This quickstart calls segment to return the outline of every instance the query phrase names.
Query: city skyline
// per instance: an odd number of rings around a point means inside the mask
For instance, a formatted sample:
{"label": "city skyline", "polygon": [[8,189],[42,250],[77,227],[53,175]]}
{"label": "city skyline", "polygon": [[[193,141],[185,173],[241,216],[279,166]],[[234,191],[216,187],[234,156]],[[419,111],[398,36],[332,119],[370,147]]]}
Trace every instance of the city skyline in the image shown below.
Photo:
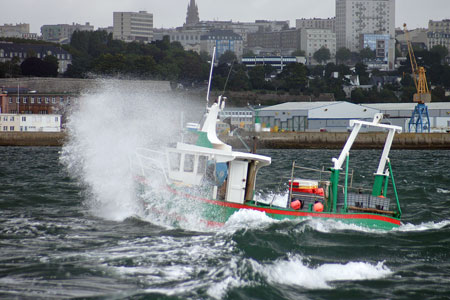
{"label": "city skyline", "polygon": [[[17,0],[13,2],[6,2],[2,7],[3,15],[1,23],[26,23],[30,24],[30,32],[40,34],[41,26],[47,24],[66,24],[90,22],[95,28],[113,26],[113,11],[140,11],[145,10],[154,15],[154,28],[169,28],[182,26],[186,19],[186,12],[189,0],[167,0],[163,2],[154,0],[131,0],[124,3],[119,3],[103,0],[76,0],[63,1],[49,0]],[[295,27],[295,19],[308,18],[327,18],[335,16],[335,0],[319,0],[322,5],[310,6],[311,0],[299,0],[295,1],[281,0],[274,5],[274,1],[264,0],[250,0],[244,1],[230,0],[226,2],[216,2],[204,0],[196,0],[199,10],[200,20],[211,20],[252,22],[258,19],[273,20],[290,20],[290,27]],[[447,14],[450,4],[448,0],[430,0],[434,5],[427,2],[416,0],[396,0],[396,27],[400,27],[403,23],[407,23],[409,28],[428,27],[428,20],[439,20],[450,18]],[[53,14],[48,14],[48,8],[52,9]]]}

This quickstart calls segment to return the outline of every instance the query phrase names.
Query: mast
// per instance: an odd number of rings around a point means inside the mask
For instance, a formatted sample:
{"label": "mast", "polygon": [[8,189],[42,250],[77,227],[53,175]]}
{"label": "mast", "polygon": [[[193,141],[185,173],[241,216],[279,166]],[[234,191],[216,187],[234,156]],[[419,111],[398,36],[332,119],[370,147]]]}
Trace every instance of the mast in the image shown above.
{"label": "mast", "polygon": [[214,47],[213,50],[212,58],[211,62],[210,73],[209,77],[207,93],[206,102],[207,107],[208,109],[209,100],[209,96],[210,92],[211,84],[212,77],[214,64],[216,51],[216,47]]}

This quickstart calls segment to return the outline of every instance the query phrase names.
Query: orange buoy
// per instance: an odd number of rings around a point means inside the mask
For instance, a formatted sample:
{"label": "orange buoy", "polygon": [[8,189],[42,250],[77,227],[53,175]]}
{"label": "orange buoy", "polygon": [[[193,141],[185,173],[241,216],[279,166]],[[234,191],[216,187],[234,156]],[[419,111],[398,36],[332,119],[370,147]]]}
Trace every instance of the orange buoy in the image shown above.
{"label": "orange buoy", "polygon": [[324,207],[322,203],[318,202],[314,204],[313,209],[316,212],[323,212]]}
{"label": "orange buoy", "polygon": [[301,207],[301,202],[300,200],[296,200],[291,203],[291,208],[297,210],[299,210]]}

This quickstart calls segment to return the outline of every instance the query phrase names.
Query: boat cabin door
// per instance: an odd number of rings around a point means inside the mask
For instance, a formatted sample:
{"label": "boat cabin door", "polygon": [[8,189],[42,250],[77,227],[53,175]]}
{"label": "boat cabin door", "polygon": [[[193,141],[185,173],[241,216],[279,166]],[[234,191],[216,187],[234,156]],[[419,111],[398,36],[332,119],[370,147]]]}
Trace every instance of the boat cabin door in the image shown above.
{"label": "boat cabin door", "polygon": [[235,160],[230,162],[230,168],[228,178],[227,188],[226,195],[226,201],[243,204],[244,203],[245,189],[247,181],[248,161],[243,161]]}

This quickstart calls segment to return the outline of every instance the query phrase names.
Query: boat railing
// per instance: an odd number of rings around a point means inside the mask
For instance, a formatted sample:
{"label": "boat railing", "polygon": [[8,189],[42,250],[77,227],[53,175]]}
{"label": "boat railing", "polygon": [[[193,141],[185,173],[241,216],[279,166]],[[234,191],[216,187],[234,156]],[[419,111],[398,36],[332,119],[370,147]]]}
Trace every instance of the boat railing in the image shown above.
{"label": "boat railing", "polygon": [[157,174],[163,175],[165,182],[169,183],[167,172],[165,167],[166,159],[166,153],[146,148],[138,147],[134,154],[134,159],[130,157],[130,162],[132,170],[137,170],[139,174],[145,178],[152,175]]}

